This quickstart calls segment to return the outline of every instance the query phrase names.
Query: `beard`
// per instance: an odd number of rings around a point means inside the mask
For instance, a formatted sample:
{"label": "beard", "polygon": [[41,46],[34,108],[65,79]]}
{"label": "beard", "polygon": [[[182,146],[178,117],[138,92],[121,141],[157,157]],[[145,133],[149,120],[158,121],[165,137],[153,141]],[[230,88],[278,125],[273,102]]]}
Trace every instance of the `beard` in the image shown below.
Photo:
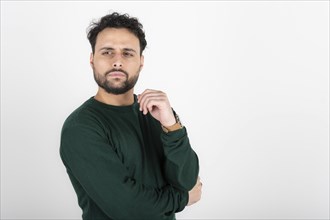
{"label": "beard", "polygon": [[[103,88],[107,93],[117,95],[123,94],[132,89],[135,85],[138,80],[140,71],[140,69],[138,70],[136,74],[129,78],[129,74],[126,71],[122,70],[113,69],[109,71],[108,71],[104,74],[100,74],[96,72],[95,68],[93,68],[94,78],[99,87]],[[125,74],[126,78],[123,82],[122,79],[113,78],[111,79],[107,78],[107,75],[114,71],[121,72]]]}

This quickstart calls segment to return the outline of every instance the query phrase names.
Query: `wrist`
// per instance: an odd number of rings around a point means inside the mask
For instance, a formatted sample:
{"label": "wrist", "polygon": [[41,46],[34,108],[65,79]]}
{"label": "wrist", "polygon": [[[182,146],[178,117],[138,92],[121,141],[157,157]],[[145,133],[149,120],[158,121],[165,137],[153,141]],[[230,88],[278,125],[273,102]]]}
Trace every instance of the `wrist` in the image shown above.
{"label": "wrist", "polygon": [[168,121],[168,122],[162,123],[160,124],[164,127],[170,127],[176,124],[177,122],[174,116],[173,119]]}
{"label": "wrist", "polygon": [[174,114],[175,118],[175,119],[174,123],[168,126],[167,126],[163,124],[161,125],[164,132],[166,133],[178,130],[183,128],[183,127],[180,120],[178,115],[176,114]]}
{"label": "wrist", "polygon": [[175,123],[174,125],[166,127],[162,125],[162,127],[163,131],[167,133],[170,132],[175,131],[181,129],[182,129],[182,125],[179,123]]}

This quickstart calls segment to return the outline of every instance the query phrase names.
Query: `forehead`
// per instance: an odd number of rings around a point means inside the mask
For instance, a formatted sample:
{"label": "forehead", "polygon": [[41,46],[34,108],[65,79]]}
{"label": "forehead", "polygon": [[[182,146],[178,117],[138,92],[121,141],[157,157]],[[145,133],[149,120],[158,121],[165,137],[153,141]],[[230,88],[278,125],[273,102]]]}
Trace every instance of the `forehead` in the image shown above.
{"label": "forehead", "polygon": [[98,35],[96,39],[96,42],[95,49],[101,48],[107,46],[117,48],[130,48],[138,50],[140,45],[139,44],[139,39],[132,33],[127,29],[125,28],[105,28],[105,29],[101,31]]}

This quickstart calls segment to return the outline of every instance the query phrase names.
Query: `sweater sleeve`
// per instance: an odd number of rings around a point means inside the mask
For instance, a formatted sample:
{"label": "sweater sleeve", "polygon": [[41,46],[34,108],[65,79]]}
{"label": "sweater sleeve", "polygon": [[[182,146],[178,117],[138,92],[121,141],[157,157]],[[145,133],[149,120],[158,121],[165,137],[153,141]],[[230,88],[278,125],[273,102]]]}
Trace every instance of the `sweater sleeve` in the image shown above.
{"label": "sweater sleeve", "polygon": [[127,168],[123,164],[117,155],[114,149],[109,144],[108,140],[100,134],[100,131],[89,126],[80,124],[80,125],[69,126],[63,127],[61,138],[60,154],[65,165],[70,172],[76,179],[89,196],[103,211],[107,215],[113,219],[128,219],[134,216],[140,219],[147,219],[154,216],[168,215],[183,210],[188,200],[188,194],[169,185],[159,189],[147,187],[138,182],[129,176]]}
{"label": "sweater sleeve", "polygon": [[165,174],[168,182],[175,187],[182,190],[187,191],[192,189],[196,183],[198,177],[199,169],[199,161],[197,155],[191,147],[187,133],[186,129],[184,126],[183,128],[175,131],[166,133],[164,132],[161,133],[161,139],[163,143],[166,160],[165,163]]}

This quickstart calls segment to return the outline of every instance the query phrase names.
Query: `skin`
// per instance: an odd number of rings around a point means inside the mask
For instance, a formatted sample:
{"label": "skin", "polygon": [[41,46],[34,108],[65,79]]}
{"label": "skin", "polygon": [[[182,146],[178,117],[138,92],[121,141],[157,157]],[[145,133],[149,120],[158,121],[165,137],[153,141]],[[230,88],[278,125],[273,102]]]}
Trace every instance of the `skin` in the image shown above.
{"label": "skin", "polygon": [[202,187],[202,183],[200,179],[200,177],[198,177],[196,184],[190,192],[189,190],[189,200],[187,206],[193,205],[194,204],[200,200],[201,199]]}
{"label": "skin", "polygon": [[[90,54],[90,64],[97,77],[105,78],[113,87],[120,87],[125,80],[129,80],[139,75],[144,63],[144,56],[140,54],[140,50],[139,39],[125,28],[106,28],[98,34],[95,47],[95,52]],[[176,122],[168,97],[164,92],[150,89],[147,89],[138,95],[138,102],[140,106],[140,110],[146,115],[148,112],[164,126],[167,127],[174,125]],[[99,87],[97,93],[94,98],[99,101],[109,105],[120,106],[126,106],[134,104],[134,87],[128,91],[122,94],[112,94]],[[201,191],[202,185],[199,178],[198,179],[195,186],[189,193],[189,200],[187,205],[192,205],[201,199]],[[107,74],[112,69],[118,70],[122,70],[126,72],[128,76],[119,71],[115,71]]]}
{"label": "skin", "polygon": [[[91,53],[90,60],[91,67],[94,69],[95,73],[101,77],[105,77],[115,86],[120,86],[126,79],[121,72],[105,75],[106,72],[114,69],[123,70],[128,73],[128,79],[136,76],[142,68],[144,63],[144,57],[140,55],[139,39],[125,29],[110,28],[106,28],[98,34],[95,46],[95,54]],[[118,106],[125,106],[133,104],[134,100],[134,93],[133,88],[125,93],[117,95],[108,93],[102,88],[100,86],[96,95],[95,94],[95,99],[106,104]]]}

